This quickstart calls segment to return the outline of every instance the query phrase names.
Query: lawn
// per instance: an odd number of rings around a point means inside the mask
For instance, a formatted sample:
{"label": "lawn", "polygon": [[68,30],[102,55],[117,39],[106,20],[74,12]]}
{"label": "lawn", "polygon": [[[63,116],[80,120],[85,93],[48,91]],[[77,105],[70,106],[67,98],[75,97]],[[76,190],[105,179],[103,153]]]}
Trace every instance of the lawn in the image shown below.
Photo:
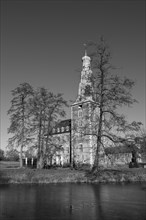
{"label": "lawn", "polygon": [[144,168],[124,168],[126,167],[117,168],[103,169],[99,171],[94,171],[93,173],[86,170],[77,170],[69,168],[60,168],[42,169],[20,168],[19,167],[19,162],[7,162],[1,161],[0,164],[0,183],[60,183],[75,182],[86,183],[98,183],[102,182],[106,183],[113,182],[111,183],[122,182],[146,182],[146,169]]}
{"label": "lawn", "polygon": [[19,162],[13,161],[0,161],[0,169],[13,168],[19,168]]}

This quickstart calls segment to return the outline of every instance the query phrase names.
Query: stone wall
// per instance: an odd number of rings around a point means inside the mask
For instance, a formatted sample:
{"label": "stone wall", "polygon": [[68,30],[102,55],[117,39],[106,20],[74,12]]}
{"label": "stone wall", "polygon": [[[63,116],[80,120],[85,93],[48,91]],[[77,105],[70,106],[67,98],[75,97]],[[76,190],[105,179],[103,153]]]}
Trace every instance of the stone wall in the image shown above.
{"label": "stone wall", "polygon": [[[52,158],[51,164],[54,165],[62,166],[69,165],[70,163],[70,133],[64,133],[60,134],[57,134],[53,135],[54,143],[56,140],[57,147],[58,145],[57,149],[54,154]],[[48,160],[48,164],[50,163]]]}

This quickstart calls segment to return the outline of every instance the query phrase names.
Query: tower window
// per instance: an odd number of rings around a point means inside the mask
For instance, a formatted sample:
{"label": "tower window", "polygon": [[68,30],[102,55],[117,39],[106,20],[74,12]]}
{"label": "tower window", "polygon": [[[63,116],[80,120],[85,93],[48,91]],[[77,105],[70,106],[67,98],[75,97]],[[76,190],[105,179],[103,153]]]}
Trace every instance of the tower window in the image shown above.
{"label": "tower window", "polygon": [[82,111],[81,108],[78,112],[78,117],[82,117]]}
{"label": "tower window", "polygon": [[83,146],[84,145],[80,144],[80,151],[83,152]]}
{"label": "tower window", "polygon": [[82,125],[82,121],[80,119],[78,122],[78,126],[81,127]]}

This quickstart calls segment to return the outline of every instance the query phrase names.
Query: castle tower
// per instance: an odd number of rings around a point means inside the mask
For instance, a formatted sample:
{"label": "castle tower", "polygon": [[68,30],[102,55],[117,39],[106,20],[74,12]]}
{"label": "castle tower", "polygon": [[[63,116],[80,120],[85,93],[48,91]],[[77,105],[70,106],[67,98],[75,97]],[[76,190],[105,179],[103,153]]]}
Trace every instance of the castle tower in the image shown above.
{"label": "castle tower", "polygon": [[76,102],[81,102],[86,101],[88,100],[93,101],[92,97],[93,93],[93,90],[91,80],[92,73],[91,66],[91,59],[87,54],[86,50],[85,49],[85,54],[83,58],[82,56],[82,64],[81,79],[79,85],[78,96]]}
{"label": "castle tower", "polygon": [[86,50],[85,49],[85,54],[82,59],[82,66],[81,77],[79,85],[78,94],[77,98],[74,104],[72,104],[71,108],[72,134],[71,132],[72,140],[72,163],[77,164],[88,164],[92,166],[93,165],[94,153],[93,146],[94,142],[93,141],[92,128],[93,106],[94,106],[93,95],[93,89],[91,79],[92,74],[91,65],[91,59],[87,54]]}

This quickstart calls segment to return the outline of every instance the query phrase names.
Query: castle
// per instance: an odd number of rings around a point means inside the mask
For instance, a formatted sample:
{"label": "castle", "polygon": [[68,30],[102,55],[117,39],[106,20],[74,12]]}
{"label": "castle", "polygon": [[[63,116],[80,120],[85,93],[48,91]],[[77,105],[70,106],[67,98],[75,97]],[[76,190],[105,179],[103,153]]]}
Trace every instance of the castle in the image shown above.
{"label": "castle", "polygon": [[[56,152],[53,158],[54,162],[59,165],[70,164],[70,165],[77,164],[88,164],[92,166],[94,162],[95,148],[95,137],[91,133],[91,121],[93,116],[92,111],[94,106],[93,93],[93,89],[91,81],[92,72],[91,67],[91,58],[87,54],[85,50],[85,54],[82,58],[82,66],[81,77],[79,85],[78,94],[76,101],[71,105],[71,119],[66,120],[62,121],[52,130],[52,134],[54,138],[59,137],[62,143],[60,143],[62,146],[62,150]],[[86,126],[86,135],[84,134],[85,124]]]}
{"label": "castle", "polygon": [[[91,80],[92,76],[91,63],[91,58],[87,54],[85,50],[85,54],[82,58],[82,66],[81,77],[80,79],[78,93],[76,101],[71,105],[71,119],[65,120],[58,123],[56,127],[52,131],[52,135],[54,139],[59,137],[60,141],[59,140],[60,150],[56,151],[52,159],[51,163],[58,165],[66,165],[66,164],[70,165],[87,164],[92,167],[94,163],[95,154],[96,148],[96,136],[93,135],[93,124],[98,116],[98,108],[95,103],[93,96],[94,93]],[[128,164],[131,159],[131,153],[127,152],[120,154],[114,155],[110,155],[110,158],[106,156],[102,149],[100,149],[100,155],[99,160],[100,164],[105,165],[103,166],[108,166],[112,163],[117,164]],[[97,121],[95,126],[98,126]],[[107,148],[108,146],[107,142],[106,144]]]}
{"label": "castle", "polygon": [[[93,97],[94,91],[91,80],[92,78],[91,62],[91,58],[87,54],[85,50],[85,54],[82,58],[82,68],[81,75],[77,97],[75,101],[71,106],[71,119],[64,120],[59,122],[52,130],[51,135],[53,142],[57,147],[54,151],[54,147],[49,149],[51,153],[49,159],[48,156],[46,161],[47,165],[70,166],[88,164],[91,168],[94,164],[95,155],[96,149],[96,138],[97,138],[94,134],[94,127],[96,122],[96,127],[98,127],[97,119],[99,115],[99,111]],[[108,157],[105,153],[105,149],[100,149],[99,154],[99,164],[107,167],[113,164],[129,164],[131,160],[132,156],[131,151],[127,151],[120,153],[112,154]],[[106,148],[108,151],[110,144],[106,142]],[[27,165],[27,160],[25,164]]]}

